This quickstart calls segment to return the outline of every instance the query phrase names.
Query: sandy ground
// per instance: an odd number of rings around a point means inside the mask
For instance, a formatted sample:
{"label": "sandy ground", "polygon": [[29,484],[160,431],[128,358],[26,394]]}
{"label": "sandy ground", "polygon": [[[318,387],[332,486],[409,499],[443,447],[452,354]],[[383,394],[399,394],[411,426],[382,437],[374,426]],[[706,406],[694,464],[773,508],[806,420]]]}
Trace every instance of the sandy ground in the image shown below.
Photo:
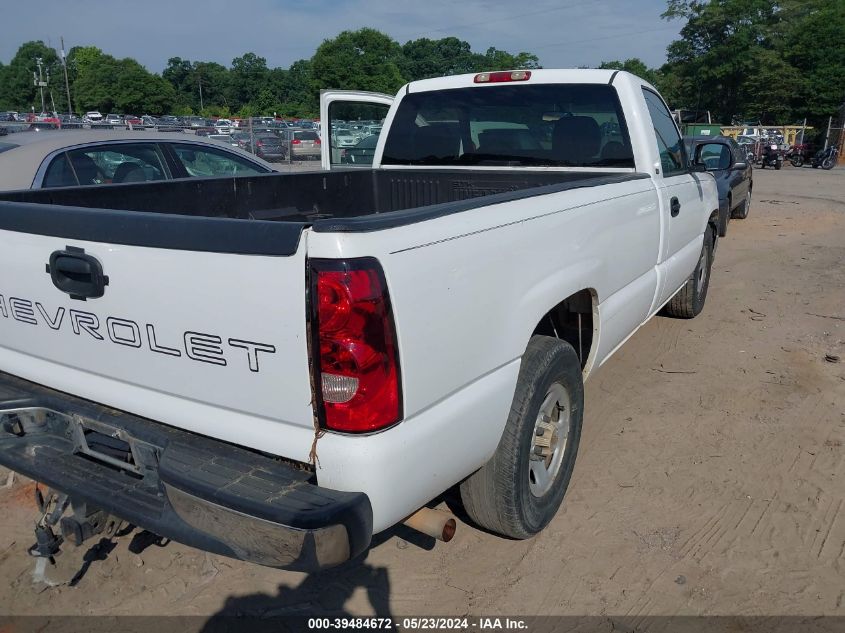
{"label": "sandy ground", "polygon": [[[32,581],[33,561],[26,554],[35,515],[31,484],[21,481],[0,491],[0,614],[287,614],[338,613],[391,615],[612,614],[634,621],[654,614],[845,614],[845,268],[845,170],[788,169],[755,171],[755,199],[749,220],[731,222],[727,239],[720,241],[705,312],[693,321],[653,318],[587,385],[584,429],[578,464],[563,508],[544,534],[525,542],[506,541],[460,522],[455,540],[448,544],[430,542],[401,527],[379,537],[366,556],[339,569],[313,576],[267,569],[201,553],[174,543],[131,553],[132,534],[98,548],[67,549],[49,575],[61,581],[80,575],[74,584],[48,588]],[[844,358],[839,364],[824,360],[829,353]]]}

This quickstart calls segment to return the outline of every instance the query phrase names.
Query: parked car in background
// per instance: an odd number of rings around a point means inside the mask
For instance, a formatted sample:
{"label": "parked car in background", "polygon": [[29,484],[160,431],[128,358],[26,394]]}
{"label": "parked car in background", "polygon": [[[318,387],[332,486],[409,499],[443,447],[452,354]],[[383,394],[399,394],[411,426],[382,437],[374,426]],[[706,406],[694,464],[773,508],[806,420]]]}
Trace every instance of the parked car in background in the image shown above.
{"label": "parked car in background", "polygon": [[270,164],[247,153],[220,143],[194,137],[149,131],[136,132],[72,130],[41,134],[16,134],[5,137],[0,146],[0,190],[112,184],[176,179],[190,177],[217,177],[264,174],[273,171]]}
{"label": "parked car in background", "polygon": [[28,126],[27,130],[36,132],[43,131],[50,131],[59,129],[59,123],[42,121],[34,121]]}
{"label": "parked car in background", "polygon": [[218,119],[214,124],[215,129],[218,134],[228,134],[232,131],[233,127],[231,120],[227,119]]}
{"label": "parked car in background", "polygon": [[111,113],[105,116],[105,123],[112,125],[123,125],[123,119],[120,115]]}
{"label": "parked car in background", "polygon": [[135,115],[129,114],[123,116],[123,121],[126,126],[139,126],[144,124],[141,118]]}
{"label": "parked car in background", "polygon": [[100,112],[96,111],[88,111],[83,117],[86,122],[98,123],[103,121],[103,116]]}
{"label": "parked car in background", "polygon": [[333,144],[335,147],[346,148],[354,147],[358,142],[360,140],[356,134],[354,134],[352,130],[346,129],[338,129],[333,135]]}
{"label": "parked car in background", "polygon": [[287,159],[288,155],[288,143],[275,134],[266,132],[255,136],[255,155],[265,160],[272,162],[279,162]]}
{"label": "parked car in background", "polygon": [[[728,224],[731,218],[744,219],[748,217],[752,198],[753,182],[753,167],[747,159],[747,153],[731,138],[720,136],[700,136],[696,137],[684,137],[688,157],[694,157],[697,147],[702,146],[702,158],[709,171],[714,177],[718,186],[719,204],[718,234],[721,238],[726,236]],[[723,144],[714,144],[714,140]]]}
{"label": "parked car in background", "polygon": [[231,134],[210,134],[206,137],[210,140],[212,140],[236,147],[240,147],[238,143]]}
{"label": "parked car in background", "polygon": [[239,148],[245,151],[251,151],[251,135],[247,132],[242,132],[238,131],[231,135]]}
{"label": "parked car in background", "polygon": [[321,142],[318,134],[315,130],[290,129],[282,132],[285,138],[289,143],[291,151],[291,158],[320,158],[321,154]]}
{"label": "parked car in background", "polygon": [[16,112],[0,112],[0,121],[5,122],[12,122],[16,121]]}
{"label": "parked car in background", "polygon": [[362,165],[371,165],[373,160],[378,139],[378,135],[371,135],[358,142],[355,146],[341,150],[341,162],[345,164]]}

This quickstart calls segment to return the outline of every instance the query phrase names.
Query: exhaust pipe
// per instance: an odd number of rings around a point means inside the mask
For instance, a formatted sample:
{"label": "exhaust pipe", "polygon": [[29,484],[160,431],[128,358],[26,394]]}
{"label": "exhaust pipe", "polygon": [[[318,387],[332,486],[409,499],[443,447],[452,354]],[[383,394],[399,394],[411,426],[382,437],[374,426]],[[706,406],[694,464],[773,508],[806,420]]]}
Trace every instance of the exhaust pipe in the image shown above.
{"label": "exhaust pipe", "polygon": [[453,516],[445,512],[425,507],[423,507],[405,520],[404,525],[416,530],[433,538],[446,542],[452,540],[456,530],[456,522]]}

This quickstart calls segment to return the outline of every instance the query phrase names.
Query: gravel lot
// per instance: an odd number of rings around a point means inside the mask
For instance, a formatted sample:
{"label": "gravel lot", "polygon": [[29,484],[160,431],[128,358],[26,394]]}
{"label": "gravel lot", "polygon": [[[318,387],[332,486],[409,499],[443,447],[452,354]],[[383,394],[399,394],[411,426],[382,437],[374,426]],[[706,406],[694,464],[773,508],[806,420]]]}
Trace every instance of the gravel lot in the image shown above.
{"label": "gravel lot", "polygon": [[584,432],[574,478],[562,510],[544,533],[528,542],[506,541],[459,522],[457,536],[448,544],[430,542],[402,527],[380,537],[365,557],[339,569],[312,576],[266,569],[195,551],[174,543],[138,550],[144,538],[133,533],[93,549],[68,547],[49,577],[74,584],[49,587],[32,582],[33,561],[26,554],[35,513],[31,483],[20,481],[0,491],[0,614],[148,614],[262,614],[497,615],[602,614],[637,620],[656,614],[845,615],[845,313],[845,172],[786,168],[780,172],[756,170],[751,217],[730,223],[727,239],[720,240],[705,313],[693,321],[654,318],[587,384]]}

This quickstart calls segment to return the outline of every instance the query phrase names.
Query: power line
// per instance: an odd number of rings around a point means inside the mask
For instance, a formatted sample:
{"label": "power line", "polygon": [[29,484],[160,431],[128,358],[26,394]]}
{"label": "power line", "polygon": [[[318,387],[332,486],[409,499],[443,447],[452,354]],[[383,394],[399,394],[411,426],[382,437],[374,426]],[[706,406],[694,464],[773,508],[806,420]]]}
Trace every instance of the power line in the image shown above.
{"label": "power line", "polygon": [[532,45],[530,47],[532,51],[537,49],[548,48],[563,47],[575,44],[586,43],[603,40],[643,34],[672,29],[678,30],[674,25],[669,27],[662,27],[637,31],[618,33],[610,35],[590,38],[579,40],[570,40],[563,42],[558,42],[546,44]]}
{"label": "power line", "polygon": [[584,6],[583,0],[547,9],[530,12],[523,12],[516,15],[501,17],[483,21],[451,26],[417,33],[417,37],[421,37],[433,33],[437,33],[453,31],[460,29],[476,27],[498,22],[512,20],[519,21],[526,17],[551,13],[577,6]]}

